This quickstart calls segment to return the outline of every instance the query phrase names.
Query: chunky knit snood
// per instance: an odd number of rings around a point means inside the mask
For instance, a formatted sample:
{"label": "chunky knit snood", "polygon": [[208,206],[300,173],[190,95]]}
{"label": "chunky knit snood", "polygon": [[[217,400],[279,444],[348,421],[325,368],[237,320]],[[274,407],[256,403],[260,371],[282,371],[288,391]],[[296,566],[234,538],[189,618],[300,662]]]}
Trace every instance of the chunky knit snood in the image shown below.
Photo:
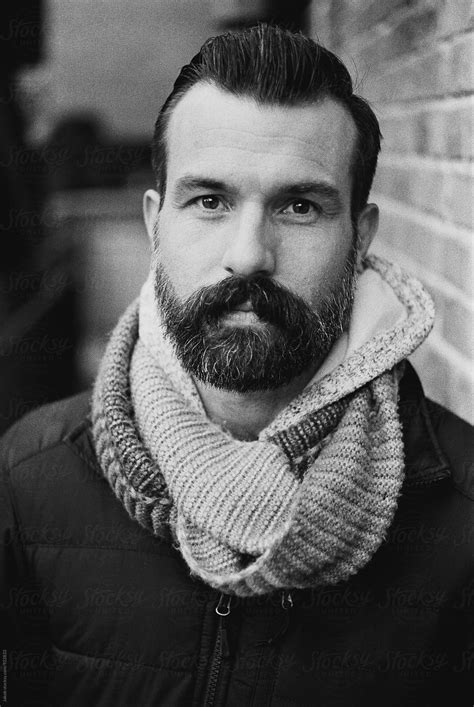
{"label": "chunky knit snood", "polygon": [[158,535],[170,530],[191,572],[219,591],[247,596],[269,593],[279,589],[302,588],[343,581],[366,565],[381,543],[393,519],[404,474],[402,433],[397,411],[399,365],[427,336],[433,321],[433,304],[419,283],[381,259],[371,258],[366,266],[375,269],[390,286],[406,309],[406,317],[368,342],[319,381],[308,387],[253,442],[238,441],[206,417],[191,379],[185,374],[161,329],[157,316],[153,351],[138,336],[138,302],[131,305],[112,334],[95,386],[93,404],[93,433],[96,452],[103,471],[115,493],[132,517]]}

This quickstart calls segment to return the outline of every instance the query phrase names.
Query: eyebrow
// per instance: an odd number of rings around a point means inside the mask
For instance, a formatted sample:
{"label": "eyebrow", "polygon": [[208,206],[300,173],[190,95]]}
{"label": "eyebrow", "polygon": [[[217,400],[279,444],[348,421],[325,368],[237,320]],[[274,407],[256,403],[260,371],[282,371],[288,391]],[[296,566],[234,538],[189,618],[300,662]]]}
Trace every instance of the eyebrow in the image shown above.
{"label": "eyebrow", "polygon": [[[294,182],[277,184],[274,188],[275,192],[280,194],[297,195],[315,194],[331,200],[335,206],[341,207],[341,200],[339,190],[329,182],[323,181]],[[179,197],[184,196],[191,191],[203,189],[219,192],[228,192],[232,193],[238,190],[231,185],[227,184],[221,180],[198,176],[186,175],[177,180],[175,187],[175,195]]]}
{"label": "eyebrow", "polygon": [[174,190],[177,197],[186,195],[188,192],[202,189],[219,192],[225,191],[229,191],[229,185],[227,185],[223,182],[219,180],[196,176],[184,176],[177,180]]}
{"label": "eyebrow", "polygon": [[281,193],[285,193],[299,195],[303,195],[313,193],[333,201],[335,205],[341,206],[341,199],[339,191],[335,186],[325,181],[318,181],[314,182],[290,183],[279,185],[278,189]]}

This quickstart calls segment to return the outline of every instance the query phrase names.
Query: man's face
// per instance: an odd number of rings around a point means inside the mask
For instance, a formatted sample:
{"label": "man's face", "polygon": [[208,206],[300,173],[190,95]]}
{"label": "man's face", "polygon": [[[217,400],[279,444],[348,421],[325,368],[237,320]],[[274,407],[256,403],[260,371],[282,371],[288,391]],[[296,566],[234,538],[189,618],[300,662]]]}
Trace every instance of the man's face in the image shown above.
{"label": "man's face", "polygon": [[[353,228],[351,222],[351,160],[356,137],[355,125],[345,108],[329,97],[308,105],[291,107],[257,105],[253,100],[237,97],[208,84],[198,84],[188,91],[175,108],[169,123],[166,197],[158,210],[158,200],[148,199],[148,229],[156,229],[158,245],[156,256],[158,296],[168,329],[177,344],[178,355],[189,338],[198,335],[187,348],[195,350],[194,363],[183,361],[190,372],[212,384],[240,391],[276,387],[320,363],[343,326],[350,311],[355,257]],[[214,358],[199,369],[199,364],[212,348]]]}

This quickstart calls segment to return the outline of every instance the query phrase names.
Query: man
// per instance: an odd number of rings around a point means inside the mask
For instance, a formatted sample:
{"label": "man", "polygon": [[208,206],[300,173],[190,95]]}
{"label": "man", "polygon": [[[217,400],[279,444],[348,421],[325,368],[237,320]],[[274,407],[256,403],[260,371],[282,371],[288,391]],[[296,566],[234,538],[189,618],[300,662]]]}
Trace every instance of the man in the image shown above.
{"label": "man", "polygon": [[368,104],[354,94],[347,70],[335,56],[305,37],[265,25],[211,39],[180,75],[157,120],[152,152],[158,188],[146,191],[143,211],[154,254],[149,279],[112,334],[93,393],[42,409],[13,427],[4,441],[4,508],[6,583],[2,600],[12,637],[6,663],[11,676],[36,704],[87,705],[405,705],[470,704],[469,670],[472,666],[472,484],[462,452],[470,430],[464,422],[424,398],[419,380],[405,358],[425,339],[433,323],[433,304],[419,283],[395,266],[366,254],[377,229],[377,208],[368,198],[380,144],[379,124]]}

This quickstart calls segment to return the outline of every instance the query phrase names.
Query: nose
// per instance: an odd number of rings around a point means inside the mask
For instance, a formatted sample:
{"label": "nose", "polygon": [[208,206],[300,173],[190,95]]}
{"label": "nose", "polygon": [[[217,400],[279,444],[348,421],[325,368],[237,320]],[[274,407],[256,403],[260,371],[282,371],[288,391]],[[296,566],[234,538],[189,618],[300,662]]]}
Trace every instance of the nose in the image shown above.
{"label": "nose", "polygon": [[227,246],[223,255],[222,266],[231,275],[247,276],[259,274],[269,276],[274,272],[275,264],[274,244],[272,236],[272,227],[267,221],[264,210],[253,204],[238,214],[228,237]]}

